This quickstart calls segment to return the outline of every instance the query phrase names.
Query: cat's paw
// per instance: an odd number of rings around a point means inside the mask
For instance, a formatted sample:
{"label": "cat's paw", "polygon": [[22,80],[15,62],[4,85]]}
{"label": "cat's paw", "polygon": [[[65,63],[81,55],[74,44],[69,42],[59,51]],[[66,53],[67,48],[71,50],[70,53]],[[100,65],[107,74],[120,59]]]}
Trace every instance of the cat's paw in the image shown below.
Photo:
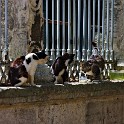
{"label": "cat's paw", "polygon": [[31,86],[36,86],[36,84],[32,83]]}

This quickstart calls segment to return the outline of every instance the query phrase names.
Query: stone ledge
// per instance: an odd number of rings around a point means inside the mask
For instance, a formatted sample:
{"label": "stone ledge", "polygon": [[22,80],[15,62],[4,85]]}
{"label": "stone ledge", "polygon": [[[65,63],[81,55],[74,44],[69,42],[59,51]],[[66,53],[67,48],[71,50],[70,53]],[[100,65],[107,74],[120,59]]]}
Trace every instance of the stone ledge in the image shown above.
{"label": "stone ledge", "polygon": [[98,97],[109,97],[113,96],[124,95],[124,84],[123,82],[115,83],[111,83],[107,82],[109,83],[92,84],[82,85],[83,84],[77,85],[56,85],[42,86],[38,85],[37,87],[17,87],[19,88],[13,87],[0,87],[0,105],[11,104],[27,103],[40,102],[44,102],[55,101],[57,102],[66,100],[67,101],[82,99],[87,99],[91,98],[91,97],[96,99]]}

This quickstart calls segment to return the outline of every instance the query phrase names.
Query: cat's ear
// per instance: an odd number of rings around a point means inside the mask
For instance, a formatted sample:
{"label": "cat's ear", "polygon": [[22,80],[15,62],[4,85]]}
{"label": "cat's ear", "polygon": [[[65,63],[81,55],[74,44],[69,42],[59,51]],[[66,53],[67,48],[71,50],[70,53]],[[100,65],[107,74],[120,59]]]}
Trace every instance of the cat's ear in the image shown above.
{"label": "cat's ear", "polygon": [[25,60],[25,56],[21,56],[20,59]]}
{"label": "cat's ear", "polygon": [[35,60],[39,60],[38,56],[37,55],[33,55],[33,59]]}

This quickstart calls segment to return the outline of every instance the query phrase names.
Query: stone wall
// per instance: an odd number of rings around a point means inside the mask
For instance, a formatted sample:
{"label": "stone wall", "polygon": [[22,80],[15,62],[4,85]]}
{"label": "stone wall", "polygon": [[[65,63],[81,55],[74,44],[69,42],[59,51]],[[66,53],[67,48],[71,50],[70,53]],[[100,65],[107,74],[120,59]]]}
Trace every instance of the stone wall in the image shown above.
{"label": "stone wall", "polygon": [[123,55],[124,51],[124,1],[122,0],[115,0],[115,3],[114,6],[115,4],[114,9],[114,49],[116,58],[120,59],[124,59],[124,53]]}
{"label": "stone wall", "polygon": [[88,85],[65,85],[63,86],[59,85],[43,86],[22,88],[0,88],[0,124],[116,124],[123,124],[124,122],[124,87],[123,83],[111,83],[107,82],[109,83],[94,84]]}

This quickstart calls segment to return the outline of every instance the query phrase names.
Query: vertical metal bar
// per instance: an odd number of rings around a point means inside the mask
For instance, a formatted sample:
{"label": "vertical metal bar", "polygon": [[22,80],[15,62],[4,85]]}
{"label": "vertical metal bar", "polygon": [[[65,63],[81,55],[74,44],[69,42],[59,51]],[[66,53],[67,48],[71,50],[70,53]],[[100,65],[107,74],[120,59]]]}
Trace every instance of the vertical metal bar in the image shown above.
{"label": "vertical metal bar", "polygon": [[[93,38],[92,38],[94,42],[95,40],[95,9],[96,5],[94,4],[96,4],[96,0],[93,0]],[[104,1],[105,0],[103,0],[103,1]]]}
{"label": "vertical metal bar", "polygon": [[88,0],[88,45],[87,56],[87,60],[90,56],[91,50],[91,0]]}
{"label": "vertical metal bar", "polygon": [[1,0],[0,1],[0,60],[2,60],[2,52],[1,54],[2,50],[1,45],[1,40],[2,40],[1,38],[2,34],[1,27]]}
{"label": "vertical metal bar", "polygon": [[[76,2],[75,4],[76,0],[73,0],[73,52],[76,56]],[[76,57],[75,56],[75,58],[76,58]]]}
{"label": "vertical metal bar", "polygon": [[66,52],[65,45],[65,0],[63,0],[62,3],[63,10],[62,15],[63,20],[62,18],[63,22],[63,24],[62,28],[63,28],[62,32],[63,44],[62,43],[63,46],[62,51],[62,55]]}
{"label": "vertical metal bar", "polygon": [[5,58],[3,59],[8,60],[8,0],[5,0],[5,44],[3,53]]}
{"label": "vertical metal bar", "polygon": [[78,30],[77,34],[78,32],[77,37],[77,49],[78,47],[77,52],[77,60],[80,60],[81,57],[80,52],[80,27],[81,13],[81,0],[78,0]]}
{"label": "vertical metal bar", "polygon": [[68,0],[68,47],[67,52],[70,53],[71,51],[71,0]]}
{"label": "vertical metal bar", "polygon": [[86,45],[86,0],[83,0],[83,46],[82,55],[82,59],[85,60],[86,58],[86,47],[85,49]]}
{"label": "vertical metal bar", "polygon": [[58,58],[60,55],[60,0],[57,0],[57,54],[56,52]]}
{"label": "vertical metal bar", "polygon": [[97,33],[98,37],[98,53],[100,50],[100,0],[98,0],[98,28],[97,26],[98,30],[98,35]]}
{"label": "vertical metal bar", "polygon": [[55,59],[55,50],[54,46],[55,44],[54,31],[54,0],[52,0],[52,45],[51,54],[51,58],[52,60]]}
{"label": "vertical metal bar", "polygon": [[102,56],[105,57],[105,52],[104,48],[105,50],[104,44],[105,46],[104,39],[105,41],[104,34],[105,29],[104,31],[105,27],[104,23],[105,15],[105,0],[103,0],[102,5]]}
{"label": "vertical metal bar", "polygon": [[113,45],[113,36],[114,22],[114,0],[111,0],[111,54],[110,59],[113,60],[114,60],[114,56]]}
{"label": "vertical metal bar", "polygon": [[5,50],[9,49],[8,48],[8,0],[5,0]]}
{"label": "vertical metal bar", "polygon": [[109,53],[110,55],[109,46],[109,5],[110,1],[108,0],[107,1],[107,34],[106,38],[107,46],[106,55],[106,59],[109,60]]}
{"label": "vertical metal bar", "polygon": [[46,54],[49,54],[49,31],[48,27],[49,29],[48,24],[48,0],[46,0],[46,50],[45,48]]}

